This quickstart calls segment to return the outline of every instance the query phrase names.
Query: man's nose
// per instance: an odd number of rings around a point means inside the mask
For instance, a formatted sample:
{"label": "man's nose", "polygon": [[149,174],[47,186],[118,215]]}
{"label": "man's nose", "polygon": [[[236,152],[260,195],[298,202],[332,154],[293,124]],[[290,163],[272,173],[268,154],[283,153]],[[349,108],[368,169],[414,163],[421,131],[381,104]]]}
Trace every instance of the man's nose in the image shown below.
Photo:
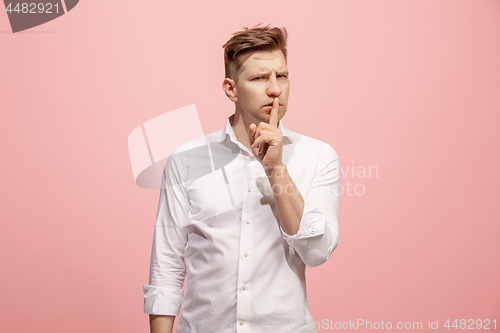
{"label": "man's nose", "polygon": [[277,97],[281,95],[282,91],[278,81],[276,77],[274,76],[270,78],[269,82],[268,91],[268,95]]}

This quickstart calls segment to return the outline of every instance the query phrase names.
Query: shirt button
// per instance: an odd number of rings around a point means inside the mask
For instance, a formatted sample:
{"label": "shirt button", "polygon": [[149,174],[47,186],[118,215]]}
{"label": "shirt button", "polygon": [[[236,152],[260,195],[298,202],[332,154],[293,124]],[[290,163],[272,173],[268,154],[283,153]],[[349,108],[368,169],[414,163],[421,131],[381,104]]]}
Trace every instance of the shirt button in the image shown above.
{"label": "shirt button", "polygon": [[251,190],[251,187],[248,187],[247,191],[248,189],[248,192],[251,192],[252,188]]}
{"label": "shirt button", "polygon": [[251,161],[255,161],[256,160],[255,156],[252,155],[250,158]]}
{"label": "shirt button", "polygon": [[244,256],[247,257],[248,256],[248,252],[244,252]]}
{"label": "shirt button", "polygon": [[242,321],[241,319],[239,322],[240,325],[243,325],[244,323],[243,319]]}
{"label": "shirt button", "polygon": [[311,229],[311,234],[314,234],[315,232],[314,228],[312,231]]}
{"label": "shirt button", "polygon": [[244,290],[246,290],[246,285],[243,285],[242,288]]}
{"label": "shirt button", "polygon": [[247,224],[250,224],[250,220],[248,218],[246,221]]}

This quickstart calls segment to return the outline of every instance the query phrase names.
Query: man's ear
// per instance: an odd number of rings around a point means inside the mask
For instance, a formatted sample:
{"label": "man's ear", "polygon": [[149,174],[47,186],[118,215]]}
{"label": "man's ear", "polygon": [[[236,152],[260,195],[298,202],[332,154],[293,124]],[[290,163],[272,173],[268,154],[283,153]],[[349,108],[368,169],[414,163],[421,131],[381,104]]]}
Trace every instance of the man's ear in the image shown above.
{"label": "man's ear", "polygon": [[237,100],[236,89],[236,85],[234,80],[230,78],[225,78],[223,81],[222,87],[227,96],[232,102],[236,102]]}

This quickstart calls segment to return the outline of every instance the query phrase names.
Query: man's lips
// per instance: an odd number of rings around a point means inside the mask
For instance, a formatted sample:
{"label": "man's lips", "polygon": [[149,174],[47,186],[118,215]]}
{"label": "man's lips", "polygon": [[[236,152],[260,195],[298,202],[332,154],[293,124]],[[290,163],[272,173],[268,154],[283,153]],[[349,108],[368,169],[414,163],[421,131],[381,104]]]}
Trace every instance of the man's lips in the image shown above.
{"label": "man's lips", "polygon": [[[266,107],[271,107],[272,109],[273,105],[273,102],[270,103],[263,106]],[[282,106],[281,102],[280,104],[279,102],[279,106]]]}

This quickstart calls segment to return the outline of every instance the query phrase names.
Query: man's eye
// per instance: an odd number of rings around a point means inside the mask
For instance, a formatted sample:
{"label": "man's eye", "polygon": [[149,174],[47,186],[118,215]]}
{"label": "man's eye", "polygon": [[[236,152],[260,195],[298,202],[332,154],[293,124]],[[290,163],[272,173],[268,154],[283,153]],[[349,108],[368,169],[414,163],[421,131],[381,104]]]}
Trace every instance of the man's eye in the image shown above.
{"label": "man's eye", "polygon": [[286,75],[278,75],[278,78],[285,78],[288,76]]}
{"label": "man's eye", "polygon": [[252,80],[255,80],[264,79],[262,78],[264,77],[257,77]]}

